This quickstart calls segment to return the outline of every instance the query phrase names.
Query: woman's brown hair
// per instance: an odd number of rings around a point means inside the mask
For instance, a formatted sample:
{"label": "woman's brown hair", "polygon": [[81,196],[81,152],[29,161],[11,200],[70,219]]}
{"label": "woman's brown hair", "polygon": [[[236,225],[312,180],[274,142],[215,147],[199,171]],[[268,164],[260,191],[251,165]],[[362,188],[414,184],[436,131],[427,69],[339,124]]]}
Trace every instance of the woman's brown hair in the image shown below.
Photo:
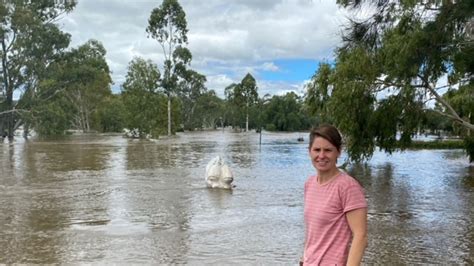
{"label": "woman's brown hair", "polygon": [[332,126],[333,125],[323,124],[325,125],[320,125],[320,126],[311,130],[309,138],[309,149],[311,149],[313,143],[315,138],[317,137],[321,137],[325,139],[335,146],[339,152],[341,152],[342,142],[342,138],[339,132],[336,127]]}

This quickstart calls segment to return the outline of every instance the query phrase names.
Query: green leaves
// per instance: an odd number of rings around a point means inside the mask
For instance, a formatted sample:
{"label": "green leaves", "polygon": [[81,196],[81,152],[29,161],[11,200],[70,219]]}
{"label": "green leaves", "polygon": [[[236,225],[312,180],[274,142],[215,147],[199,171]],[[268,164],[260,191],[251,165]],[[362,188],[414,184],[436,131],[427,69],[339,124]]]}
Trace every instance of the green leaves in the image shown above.
{"label": "green leaves", "polygon": [[255,78],[249,73],[247,73],[245,77],[241,80],[240,86],[236,87],[235,96],[237,97],[237,101],[242,102],[243,104],[247,109],[257,103],[258,97],[257,87]]}
{"label": "green leaves", "polygon": [[159,42],[163,43],[180,44],[187,43],[187,34],[188,30],[184,11],[180,5],[177,0],[164,0],[159,8],[155,8],[152,12],[149,19],[149,25],[146,30],[148,34]]}
{"label": "green leaves", "polygon": [[[30,1],[13,0],[0,2],[0,37],[1,49],[0,55],[2,60],[0,90],[6,95],[0,111],[17,109],[20,107],[27,110],[37,106],[35,103],[37,94],[41,94],[39,84],[47,84],[52,85],[51,81],[43,82],[48,79],[48,67],[55,63],[61,56],[60,55],[69,44],[70,35],[62,32],[54,22],[57,17],[66,12],[72,11],[77,1],[66,1],[62,2],[52,0]],[[21,116],[0,116],[0,128],[6,127],[11,137],[15,128],[20,125],[26,120],[30,121],[34,116],[26,117],[27,112],[23,112]],[[18,107],[13,101],[13,92],[22,89],[22,97],[18,102]],[[60,107],[52,105],[44,110],[55,110]],[[48,91],[53,87],[48,86]]]}
{"label": "green leaves", "polygon": [[304,105],[309,114],[317,118],[318,121],[325,121],[330,124],[332,118],[328,104],[330,98],[333,90],[334,86],[332,78],[334,74],[331,66],[327,63],[320,63],[318,70],[313,76],[310,82],[306,86],[306,93],[304,103]]}
{"label": "green leaves", "polygon": [[[229,110],[228,109],[229,114],[228,116],[232,125],[235,126],[240,127],[241,124],[245,123],[245,127],[248,131],[249,116],[251,108],[258,103],[258,95],[256,81],[254,77],[248,72],[239,84],[232,84],[228,86],[225,90],[225,94],[227,99]],[[245,122],[243,120],[245,114]]]}
{"label": "green leaves", "polygon": [[265,129],[267,130],[290,131],[305,130],[310,126],[306,118],[307,118],[304,112],[302,112],[303,106],[302,99],[293,92],[290,92],[282,96],[273,96],[268,102],[264,104],[263,108]]}
{"label": "green leaves", "polygon": [[161,6],[152,10],[149,20],[149,24],[146,31],[152,38],[156,39],[161,46],[164,54],[163,73],[163,78],[162,83],[164,90],[168,97],[168,135],[171,135],[172,128],[171,113],[171,97],[177,93],[179,80],[185,74],[187,65],[190,64],[192,57],[191,52],[183,46],[187,43],[187,24],[184,11],[177,0],[163,0]]}
{"label": "green leaves", "polygon": [[[461,101],[460,98],[473,99],[472,93],[466,93],[464,86],[470,87],[472,81],[473,59],[474,44],[465,33],[465,23],[474,16],[474,6],[472,1],[425,1],[337,1],[344,7],[360,8],[363,2],[373,5],[377,11],[367,20],[361,21],[352,20],[347,32],[343,38],[344,46],[337,50],[335,68],[322,64],[308,86],[307,106],[312,113],[336,124],[346,138],[346,144],[350,159],[356,161],[370,158],[376,146],[390,153],[396,149],[409,147],[412,137],[434,112],[425,112],[433,107],[427,104],[431,98],[436,100],[437,112],[442,113],[466,129],[474,129],[471,118],[467,116],[465,110],[471,108],[471,100]],[[443,87],[448,84],[439,83],[447,76],[450,85],[459,82],[459,89],[442,96],[438,86]]]}
{"label": "green leaves", "polygon": [[215,91],[211,90],[203,93],[197,98],[194,114],[194,119],[191,120],[191,125],[197,128],[216,128],[217,124],[222,126],[225,118],[224,109],[224,101],[215,95]]}
{"label": "green leaves", "polygon": [[199,104],[198,99],[208,90],[205,86],[206,78],[205,76],[193,70],[188,70],[184,69],[183,78],[179,83],[178,92],[178,96],[182,103],[182,120],[184,129],[190,130],[194,130],[194,128],[202,128],[202,122],[200,118],[200,113],[195,111]]}
{"label": "green leaves", "polygon": [[160,85],[161,75],[157,65],[150,60],[146,60],[139,57],[135,57],[129,64],[127,73],[126,80],[123,85],[123,90],[125,93],[129,92],[133,92],[139,90],[145,91],[151,93],[158,93],[160,89]]}
{"label": "green leaves", "polygon": [[143,137],[148,134],[158,138],[157,133],[163,132],[166,125],[166,118],[161,114],[166,113],[166,98],[160,86],[160,72],[156,64],[152,63],[151,60],[145,60],[136,56],[129,64],[126,79],[122,88],[122,100],[124,105],[125,115],[125,126],[131,130],[134,129],[138,130],[140,136]]}
{"label": "green leaves", "polygon": [[71,107],[63,100],[58,100],[40,104],[34,108],[34,117],[32,117],[31,123],[34,127],[36,131],[40,136],[63,135],[65,131],[71,127],[72,118],[70,113],[67,113],[67,107]]}

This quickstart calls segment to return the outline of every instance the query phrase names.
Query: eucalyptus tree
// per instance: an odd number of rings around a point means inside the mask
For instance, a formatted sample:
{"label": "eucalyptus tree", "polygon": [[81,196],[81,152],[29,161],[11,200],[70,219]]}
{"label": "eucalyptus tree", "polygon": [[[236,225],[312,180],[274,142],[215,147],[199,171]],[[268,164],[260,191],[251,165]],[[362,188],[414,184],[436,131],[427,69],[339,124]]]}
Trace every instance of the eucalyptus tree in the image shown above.
{"label": "eucalyptus tree", "polygon": [[[268,118],[266,115],[266,109],[267,111],[269,105],[272,98],[272,96],[268,93],[264,95],[260,98],[260,96],[257,103],[251,110],[251,115],[254,119],[252,121],[253,127],[256,128],[257,132],[261,132],[262,129],[265,128],[268,120]],[[268,129],[266,130],[276,130],[272,128]]]}
{"label": "eucalyptus tree", "polygon": [[432,110],[428,110],[424,113],[424,117],[422,123],[421,121],[420,129],[420,133],[423,134],[430,134],[439,135],[439,136],[444,132],[448,132],[454,134],[454,130],[452,126],[453,124],[450,119],[444,116],[440,116],[439,114]]}
{"label": "eucalyptus tree", "polygon": [[161,6],[152,10],[149,20],[149,24],[146,30],[151,37],[157,40],[162,48],[164,57],[163,72],[162,86],[168,99],[168,135],[172,134],[171,115],[171,99],[176,93],[178,81],[185,73],[186,67],[190,64],[192,57],[191,52],[184,46],[188,44],[187,35],[188,30],[185,13],[181,6],[177,0],[163,0]]}
{"label": "eucalyptus tree", "polygon": [[244,115],[245,117],[245,130],[248,131],[249,129],[249,115],[252,107],[257,105],[258,101],[258,89],[255,78],[249,73],[247,73],[240,83],[236,84],[234,83],[225,88],[225,94],[228,104],[230,115],[229,117],[234,125],[240,125],[241,121],[241,116]]}
{"label": "eucalyptus tree", "polygon": [[0,58],[1,62],[0,69],[0,131],[6,130],[9,136],[13,137],[13,131],[22,123],[21,118],[24,113],[29,111],[17,107],[13,99],[15,90],[20,93],[34,95],[45,66],[54,61],[56,54],[68,47],[69,43],[69,35],[62,32],[55,23],[60,16],[72,10],[76,4],[76,0],[63,1],[49,0],[35,1],[12,0],[0,2]]}
{"label": "eucalyptus tree", "polygon": [[73,126],[76,128],[86,132],[91,130],[92,119],[96,113],[99,107],[103,104],[105,99],[111,95],[111,90],[110,85],[112,82],[110,75],[110,71],[105,58],[106,51],[102,44],[95,40],[91,40],[75,49],[70,52],[63,70],[64,79],[67,85],[64,91],[64,95],[74,108],[74,117]]}
{"label": "eucalyptus tree", "polygon": [[236,97],[237,97],[237,101],[245,103],[244,104],[246,119],[246,131],[250,130],[249,129],[249,116],[250,108],[256,105],[258,101],[258,89],[255,78],[249,73],[242,79],[242,80],[235,93]]}
{"label": "eucalyptus tree", "polygon": [[121,94],[111,94],[110,96],[105,98],[102,105],[99,108],[97,112],[97,124],[98,122],[97,128],[102,132],[122,132],[125,126],[125,116],[124,107]]}
{"label": "eucalyptus tree", "polygon": [[[459,115],[462,118],[466,121],[468,121],[472,124],[474,124],[474,82],[466,85],[461,86],[457,89],[453,89],[449,90],[443,95],[443,99],[450,103]],[[456,130],[459,135],[464,135],[465,148],[470,158],[470,162],[474,162],[474,130],[469,129],[465,133],[459,125]]]}
{"label": "eucalyptus tree", "polygon": [[183,77],[178,85],[178,95],[182,103],[183,110],[182,115],[182,120],[184,127],[184,129],[191,130],[195,128],[202,128],[201,120],[198,118],[199,114],[195,112],[198,105],[198,99],[208,90],[205,86],[206,78],[205,76],[193,70],[187,70],[183,73]]}
{"label": "eucalyptus tree", "polygon": [[243,122],[245,118],[244,116],[244,112],[242,112],[243,104],[238,95],[238,93],[241,89],[239,88],[241,85],[237,83],[232,83],[225,88],[224,93],[225,97],[224,118],[226,123],[230,124],[234,128],[238,127],[240,129]]}
{"label": "eucalyptus tree", "polygon": [[[55,61],[44,67],[43,74],[35,89],[27,90],[18,102],[19,107],[28,108],[29,112],[24,117],[26,127],[31,126],[43,135],[60,134],[66,129],[72,128],[87,131],[98,128],[99,121],[96,121],[98,109],[102,106],[105,99],[111,95],[111,79],[108,66],[105,59],[105,49],[99,41],[91,40],[86,43],[61,54]],[[58,123],[49,120],[66,121]]]}
{"label": "eucalyptus tree", "polygon": [[[463,85],[456,89],[450,89],[442,96],[444,100],[449,103],[462,119],[471,123],[474,124],[474,83]],[[468,135],[474,136],[474,130],[468,128]],[[463,127],[458,124],[457,123],[458,127]]]}
{"label": "eucalyptus tree", "polygon": [[149,60],[146,60],[142,58],[136,57],[129,64],[125,82],[122,86],[122,99],[125,111],[125,125],[128,129],[137,131],[139,137],[144,137],[147,135],[157,137],[166,131],[166,118],[161,117],[159,114],[164,113],[166,109],[166,97],[160,86],[161,76],[158,66]]}
{"label": "eucalyptus tree", "polygon": [[294,92],[290,92],[282,96],[274,95],[268,102],[263,110],[264,114],[264,121],[267,130],[288,131],[305,130],[310,127],[309,122],[308,116],[302,111],[303,107],[303,102],[300,96],[296,95]]}
{"label": "eucalyptus tree", "polygon": [[304,108],[313,116],[318,117],[319,120],[325,121],[329,123],[331,122],[331,114],[326,103],[330,100],[330,94],[332,90],[333,85],[333,81],[331,79],[333,74],[333,70],[329,63],[320,63],[318,70],[313,76],[308,84],[305,85],[306,89],[306,94],[304,98]]}
{"label": "eucalyptus tree", "polygon": [[[343,38],[343,44],[336,52],[336,61],[329,77],[330,86],[325,86],[323,80],[316,81],[319,85],[318,89],[328,89],[329,100],[324,103],[332,119],[346,136],[349,156],[352,160],[362,160],[370,157],[377,146],[389,153],[398,147],[405,148],[410,145],[412,135],[416,133],[425,111],[431,109],[450,119],[466,129],[474,129],[472,122],[462,117],[449,101],[442,96],[444,90],[472,83],[474,42],[465,27],[474,15],[474,7],[470,0],[452,1],[361,1],[339,0],[341,6],[355,8],[363,8],[365,2],[373,5],[375,11],[368,19],[360,20],[353,18]],[[433,110],[432,101],[438,103],[441,108]],[[320,95],[327,94],[321,90]]]}
{"label": "eucalyptus tree", "polygon": [[223,100],[217,96],[214,90],[203,92],[197,99],[195,110],[195,117],[198,122],[199,120],[199,127],[210,128],[216,129],[219,124],[223,126],[224,121],[225,117],[224,108],[224,100]]}

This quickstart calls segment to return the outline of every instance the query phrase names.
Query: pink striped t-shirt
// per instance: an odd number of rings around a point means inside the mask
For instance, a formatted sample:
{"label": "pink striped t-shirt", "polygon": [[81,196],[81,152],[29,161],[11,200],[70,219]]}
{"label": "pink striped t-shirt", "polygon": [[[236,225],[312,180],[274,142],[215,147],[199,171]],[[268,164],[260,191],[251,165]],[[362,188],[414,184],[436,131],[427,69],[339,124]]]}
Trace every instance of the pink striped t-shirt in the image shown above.
{"label": "pink striped t-shirt", "polygon": [[317,176],[313,176],[309,177],[305,184],[304,193],[304,215],[306,234],[304,256],[304,265],[345,265],[347,261],[350,241],[352,240],[352,233],[345,216],[348,211],[367,207],[367,203],[365,199],[363,190],[359,183],[353,178],[342,171],[339,175],[327,183],[320,185],[317,180]]}

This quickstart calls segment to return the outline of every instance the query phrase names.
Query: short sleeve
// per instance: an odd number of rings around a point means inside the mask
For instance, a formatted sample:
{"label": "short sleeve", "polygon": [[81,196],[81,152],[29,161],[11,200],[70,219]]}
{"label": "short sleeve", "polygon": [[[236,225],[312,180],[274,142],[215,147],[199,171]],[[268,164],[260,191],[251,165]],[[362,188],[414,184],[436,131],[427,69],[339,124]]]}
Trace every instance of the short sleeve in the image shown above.
{"label": "short sleeve", "polygon": [[350,211],[353,210],[361,208],[365,208],[367,207],[367,203],[365,197],[364,192],[361,186],[357,184],[351,184],[348,188],[343,191],[342,196],[343,212],[345,213]]}

